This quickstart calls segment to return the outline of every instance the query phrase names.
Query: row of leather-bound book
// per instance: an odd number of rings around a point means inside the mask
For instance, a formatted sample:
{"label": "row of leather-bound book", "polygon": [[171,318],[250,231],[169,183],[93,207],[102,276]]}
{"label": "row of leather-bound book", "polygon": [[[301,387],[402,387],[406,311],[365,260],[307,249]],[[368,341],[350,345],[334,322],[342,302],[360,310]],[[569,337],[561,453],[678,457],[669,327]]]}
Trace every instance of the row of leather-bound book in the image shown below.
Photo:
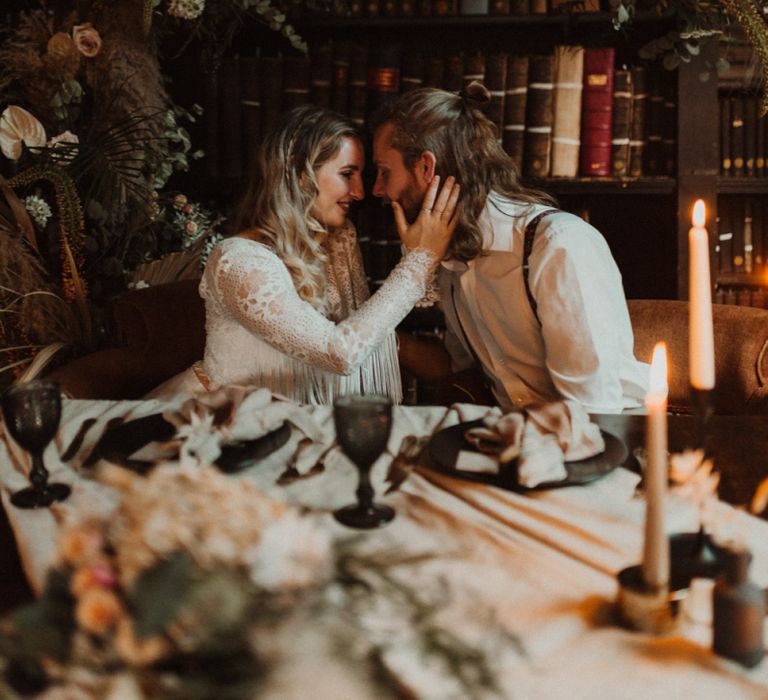
{"label": "row of leather-bound book", "polygon": [[722,94],[720,98],[720,124],[721,174],[730,177],[765,177],[768,173],[768,153],[766,149],[768,115],[760,115],[760,97],[756,94]]}
{"label": "row of leather-bound book", "polygon": [[763,195],[722,195],[718,201],[718,210],[716,254],[718,273],[727,276],[744,274],[749,275],[768,271],[768,199]]}
{"label": "row of leather-bound book", "polygon": [[284,110],[309,101],[348,115],[363,128],[379,106],[403,92],[426,85],[456,92],[473,80],[481,80],[493,96],[485,114],[496,124],[501,143],[526,178],[594,176],[627,177],[673,175],[675,170],[675,102],[667,87],[672,81],[659,79],[659,68],[644,65],[616,66],[614,49],[558,45],[552,53],[529,55],[475,51],[436,54],[390,46],[372,47],[352,41],[317,45],[308,56],[264,56],[224,58],[218,71],[206,77],[205,119],[207,127],[206,160],[210,176],[238,177],[251,170],[258,145],[265,131],[275,124]]}
{"label": "row of leather-bound book", "polygon": [[484,15],[497,16],[516,16],[587,12],[599,12],[602,8],[599,0],[334,0],[331,6],[332,14],[337,17],[438,17]]}
{"label": "row of leather-bound book", "polygon": [[745,285],[724,285],[718,287],[713,298],[713,302],[719,304],[737,305],[768,309],[768,293],[765,287]]}

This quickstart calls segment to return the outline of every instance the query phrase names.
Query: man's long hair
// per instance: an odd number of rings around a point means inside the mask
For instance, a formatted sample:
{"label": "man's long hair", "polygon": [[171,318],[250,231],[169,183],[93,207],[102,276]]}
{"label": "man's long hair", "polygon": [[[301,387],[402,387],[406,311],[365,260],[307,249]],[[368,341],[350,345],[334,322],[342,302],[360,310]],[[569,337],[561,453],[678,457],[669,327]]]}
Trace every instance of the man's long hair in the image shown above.
{"label": "man's long hair", "polygon": [[296,108],[284,115],[280,124],[267,135],[260,150],[256,169],[234,218],[233,233],[244,232],[273,249],[287,267],[299,295],[317,308],[322,308],[326,282],[324,268],[327,257],[322,245],[328,230],[310,213],[319,192],[316,176],[318,169],[338,154],[344,138],[360,138],[359,130],[346,117],[322,108],[308,105]]}
{"label": "man's long hair", "polygon": [[401,153],[406,167],[412,169],[424,151],[431,151],[436,158],[436,172],[443,181],[450,175],[454,175],[461,186],[459,225],[448,250],[448,257],[466,261],[476,257],[482,252],[482,236],[478,221],[489,194],[493,192],[518,202],[529,203],[554,204],[553,199],[545,193],[525,187],[521,184],[514,162],[501,146],[495,125],[483,114],[482,109],[490,100],[490,93],[481,83],[474,81],[457,94],[434,88],[422,88],[406,93],[375,116],[374,129],[390,122],[394,126],[390,145]]}

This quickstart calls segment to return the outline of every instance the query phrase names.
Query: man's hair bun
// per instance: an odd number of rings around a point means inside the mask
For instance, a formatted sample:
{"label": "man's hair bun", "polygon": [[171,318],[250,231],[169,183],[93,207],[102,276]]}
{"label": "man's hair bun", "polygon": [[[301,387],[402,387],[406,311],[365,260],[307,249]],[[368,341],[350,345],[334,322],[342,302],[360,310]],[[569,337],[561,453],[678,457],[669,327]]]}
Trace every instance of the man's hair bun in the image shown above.
{"label": "man's hair bun", "polygon": [[475,80],[466,85],[458,94],[468,106],[478,108],[482,110],[491,100],[491,95],[489,90],[480,82]]}

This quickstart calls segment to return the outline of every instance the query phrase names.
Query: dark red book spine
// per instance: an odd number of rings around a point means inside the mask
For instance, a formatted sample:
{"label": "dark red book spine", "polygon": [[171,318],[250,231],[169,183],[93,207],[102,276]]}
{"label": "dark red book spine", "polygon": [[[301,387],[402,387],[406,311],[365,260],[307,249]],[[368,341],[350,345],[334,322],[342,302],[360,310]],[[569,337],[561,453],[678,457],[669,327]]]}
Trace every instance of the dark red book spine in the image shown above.
{"label": "dark red book spine", "polygon": [[311,103],[325,108],[329,108],[331,103],[331,94],[333,75],[333,46],[329,43],[321,44],[313,48],[311,62],[311,74],[310,97]]}
{"label": "dark red book spine", "polygon": [[219,139],[220,127],[219,104],[219,70],[210,70],[203,73],[204,95],[203,99],[205,136],[205,164],[207,177],[218,178],[220,174],[220,156]]}
{"label": "dark red book spine", "polygon": [[396,98],[400,91],[401,51],[398,46],[381,46],[374,52],[368,66],[367,81],[367,122],[371,119],[379,109]]}
{"label": "dark red book spine", "polygon": [[350,46],[346,43],[339,43],[334,46],[332,69],[331,109],[342,114],[348,114],[349,86],[350,54]]}
{"label": "dark red book spine", "polygon": [[744,177],[745,151],[744,124],[744,102],[743,97],[738,95],[731,98],[731,141],[732,163],[732,174],[737,177]]}
{"label": "dark red book spine", "polygon": [[262,134],[266,134],[278,125],[282,108],[283,66],[283,60],[281,56],[275,57],[261,57],[260,66],[262,71],[260,88],[261,102],[261,116]]}
{"label": "dark red book spine", "polygon": [[425,76],[425,62],[423,54],[417,51],[410,51],[404,55],[401,77],[401,91],[405,92],[422,87]]}
{"label": "dark red book spine", "polygon": [[721,175],[726,176],[730,176],[732,172],[731,145],[731,122],[730,101],[728,97],[720,97],[720,129]]}
{"label": "dark red book spine", "polygon": [[582,129],[580,160],[580,169],[583,176],[610,176],[611,169],[612,111],[615,52],[613,48],[586,48],[584,62]]}
{"label": "dark red book spine", "polygon": [[366,108],[368,87],[367,82],[367,75],[368,53],[367,46],[362,44],[354,44],[351,48],[349,74],[349,104],[348,111],[350,119],[361,127],[364,123],[366,116]]}
{"label": "dark red book spine", "polygon": [[306,56],[287,56],[283,58],[284,66],[282,108],[285,111],[304,104],[308,103],[310,98],[311,68],[309,60]]}
{"label": "dark red book spine", "polygon": [[464,87],[464,63],[463,56],[459,53],[454,53],[445,57],[445,67],[443,79],[443,89],[450,92],[458,92]]}
{"label": "dark red book spine", "polygon": [[552,141],[554,73],[554,54],[548,55],[533,55],[529,57],[528,90],[526,105],[525,128],[525,138],[523,156],[523,173],[525,177],[538,178],[548,177],[550,170],[550,160]]}
{"label": "dark red book spine", "polygon": [[260,74],[260,57],[240,57],[241,98],[241,117],[243,129],[244,149],[244,166],[246,174],[255,171],[261,134]]}
{"label": "dark red book spine", "polygon": [[240,98],[241,93],[240,62],[238,57],[231,57],[222,60],[219,78],[220,149],[220,167],[221,175],[232,178],[239,178],[243,172],[243,137]]}

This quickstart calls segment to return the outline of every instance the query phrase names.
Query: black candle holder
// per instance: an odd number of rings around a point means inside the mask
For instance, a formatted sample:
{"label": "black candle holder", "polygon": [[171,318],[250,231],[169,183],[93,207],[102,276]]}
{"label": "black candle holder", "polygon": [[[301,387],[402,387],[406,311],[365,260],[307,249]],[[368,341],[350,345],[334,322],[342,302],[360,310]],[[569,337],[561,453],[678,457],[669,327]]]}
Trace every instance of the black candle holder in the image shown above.
{"label": "black candle holder", "polygon": [[688,589],[693,578],[715,578],[724,571],[725,563],[725,551],[715,543],[702,527],[696,532],[686,532],[670,535],[670,590],[677,591]]}
{"label": "black candle holder", "polygon": [[641,565],[634,565],[621,570],[618,574],[618,588],[617,605],[619,618],[623,625],[633,630],[658,635],[670,633],[674,629],[675,620],[673,600],[668,586],[649,586],[643,578]]}

